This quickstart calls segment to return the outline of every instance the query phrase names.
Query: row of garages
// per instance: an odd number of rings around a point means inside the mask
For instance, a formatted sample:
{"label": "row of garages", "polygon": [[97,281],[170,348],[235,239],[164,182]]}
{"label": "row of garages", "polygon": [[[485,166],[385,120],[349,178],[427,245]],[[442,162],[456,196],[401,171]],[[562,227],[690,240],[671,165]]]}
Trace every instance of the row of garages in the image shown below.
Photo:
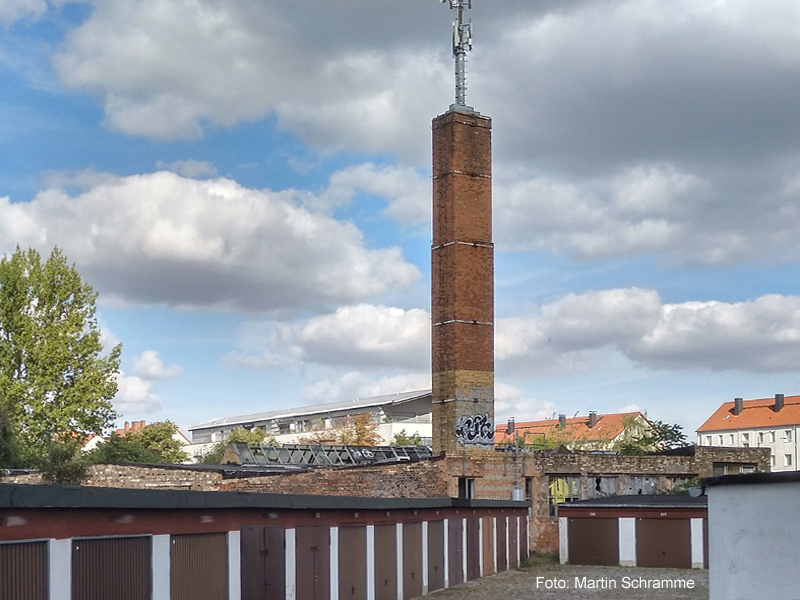
{"label": "row of garages", "polygon": [[203,492],[157,491],[0,485],[0,600],[345,600],[404,600],[517,566],[527,552],[527,507],[526,503],[448,499],[379,499]]}
{"label": "row of garages", "polygon": [[673,568],[708,568],[708,514],[706,496],[694,497],[686,495],[616,496],[562,504],[558,507],[560,559],[562,563],[581,565],[631,566]]}

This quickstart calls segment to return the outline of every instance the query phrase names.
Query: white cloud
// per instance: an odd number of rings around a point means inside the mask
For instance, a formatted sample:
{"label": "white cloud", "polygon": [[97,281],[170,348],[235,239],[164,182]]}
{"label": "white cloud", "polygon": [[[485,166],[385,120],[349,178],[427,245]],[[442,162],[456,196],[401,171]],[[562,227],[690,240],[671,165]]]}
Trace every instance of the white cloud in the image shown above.
{"label": "white cloud", "polygon": [[[709,201],[709,188],[699,177],[679,171],[669,165],[651,165],[629,168],[607,180],[595,180],[582,183],[554,180],[544,177],[516,180],[509,184],[501,183],[497,186],[496,237],[509,248],[519,250],[543,250],[570,255],[580,259],[598,259],[655,252],[671,255],[680,260],[699,262],[717,261],[721,240],[708,235],[709,221],[702,218]],[[727,232],[717,223],[717,231],[724,235],[736,235],[739,224],[731,223]],[[733,249],[725,249],[725,258],[729,257]]]}
{"label": "white cloud", "polygon": [[140,377],[149,380],[157,380],[174,378],[180,376],[183,372],[180,366],[176,365],[165,367],[157,352],[153,350],[146,350],[138,357],[133,360],[133,372]]}
{"label": "white cloud", "polygon": [[37,18],[46,12],[48,6],[46,0],[3,0],[0,4],[0,24],[9,24],[21,19],[30,17]]}
{"label": "white cloud", "polygon": [[767,295],[753,301],[734,303],[716,302],[688,302],[680,304],[661,304],[655,291],[632,288],[570,295],[540,309],[535,315],[498,321],[496,341],[498,368],[517,373],[530,371],[533,364],[539,374],[585,370],[603,360],[603,352],[619,353],[637,365],[653,369],[765,372],[790,372],[796,369],[796,357],[800,349],[800,296]]}
{"label": "white cloud", "polygon": [[199,161],[192,159],[180,160],[169,163],[160,160],[156,162],[156,168],[160,170],[167,170],[188,178],[205,178],[216,177],[218,174],[216,167],[211,163],[206,161]]}
{"label": "white cloud", "polygon": [[424,368],[430,364],[429,342],[430,338],[430,314],[422,309],[407,310],[391,307],[361,304],[353,306],[345,306],[338,309],[333,314],[314,317],[301,327],[294,330],[288,336],[296,348],[298,356],[304,361],[328,364],[386,366],[415,369]]}
{"label": "white cloud", "polygon": [[551,418],[556,412],[556,406],[551,402],[537,400],[529,397],[521,390],[513,386],[499,382],[495,382],[495,423],[499,425],[506,422],[510,417],[514,417],[517,422],[539,420]]}
{"label": "white cloud", "polygon": [[351,401],[355,399],[418,390],[431,389],[430,374],[416,373],[383,377],[377,380],[362,372],[354,371],[345,374],[337,379],[324,379],[319,381],[303,390],[303,399],[306,403],[313,404],[343,401]]}
{"label": "white cloud", "polygon": [[[780,262],[799,258],[795,240],[800,232],[800,194],[785,170],[796,161],[800,124],[788,99],[800,95],[800,53],[795,42],[800,9],[794,0],[775,0],[769,12],[754,0],[706,4],[682,0],[619,0],[576,1],[559,8],[511,0],[470,11],[481,24],[469,68],[470,97],[479,109],[494,117],[496,170],[516,168],[535,173],[517,181],[496,181],[498,249],[553,251],[582,261],[657,252],[676,261],[714,265],[764,258]],[[275,116],[277,123],[317,149],[378,153],[427,169],[430,162],[429,119],[444,109],[452,91],[452,65],[445,41],[450,12],[436,3],[386,0],[346,5],[242,2],[153,0],[110,0],[97,4],[86,20],[70,32],[54,64],[65,86],[95,94],[104,101],[108,126],[126,133],[160,139],[201,136],[206,129]],[[405,224],[422,224],[429,213],[427,187],[414,172],[363,165],[343,170],[327,196],[307,194],[308,202],[348,202],[356,193],[376,193],[388,200],[387,215]]]}
{"label": "white cloud", "polygon": [[655,368],[691,368],[698,366],[716,370],[737,370],[763,372],[796,371],[796,357],[800,351],[800,296],[765,295],[753,301],[734,303],[712,302],[694,302],[677,305],[665,305],[658,325],[627,350],[631,358]]}
{"label": "white cloud", "polygon": [[362,233],[354,226],[296,206],[294,193],[247,189],[227,179],[196,181],[165,172],[121,178],[98,185],[74,198],[57,189],[44,190],[30,203],[16,204],[0,199],[0,247],[13,248],[16,243],[44,249],[58,244],[92,284],[108,298],[140,303],[160,303],[175,306],[257,311],[310,308],[355,300],[411,285],[421,276],[418,270],[403,258],[399,247],[369,250],[363,247]]}
{"label": "white cloud", "polygon": [[154,412],[161,407],[161,399],[152,392],[153,382],[138,376],[128,376],[121,371],[117,378],[118,390],[113,400],[113,406],[119,416],[145,414]]}
{"label": "white cloud", "polygon": [[389,166],[379,166],[369,163],[349,167],[332,174],[328,188],[321,196],[322,201],[332,206],[340,206],[348,203],[358,194],[374,195],[388,203],[384,213],[389,217],[405,225],[417,225],[430,222],[431,216],[431,186],[430,179],[421,175],[414,168],[400,168]]}
{"label": "white cloud", "polygon": [[[796,357],[800,349],[800,296],[767,295],[750,302],[690,302],[663,305],[654,289],[627,288],[569,294],[524,316],[496,320],[495,359],[499,379],[531,378],[587,372],[594,368],[612,368],[620,357],[630,365],[651,369],[763,372],[793,372]],[[309,388],[307,394],[315,398],[327,396],[338,397],[364,388],[365,368],[377,373],[388,368],[420,372],[430,365],[430,316],[428,312],[362,304],[342,307],[332,314],[316,316],[302,324],[264,323],[245,327],[253,332],[253,340],[241,339],[241,349],[226,357],[226,365],[269,370],[285,364],[359,367],[347,377]]]}
{"label": "white cloud", "polygon": [[[92,15],[69,35],[63,52],[54,58],[55,67],[66,85],[104,96],[107,125],[120,131],[160,139],[201,136],[206,124],[228,126],[243,121],[258,120],[274,112],[282,124],[315,145],[384,151],[388,141],[397,148],[412,147],[416,153],[423,147],[415,130],[425,126],[427,110],[419,110],[435,98],[449,74],[448,65],[430,51],[403,40],[388,22],[389,12],[399,12],[389,2],[384,18],[362,23],[369,10],[335,10],[328,21],[321,16],[330,10],[317,2],[313,13],[294,14],[294,7],[248,1],[235,3],[201,0],[189,3],[166,0],[113,0],[97,4]],[[352,45],[348,32],[357,23],[360,36],[370,25],[387,30],[394,39],[388,47]]]}

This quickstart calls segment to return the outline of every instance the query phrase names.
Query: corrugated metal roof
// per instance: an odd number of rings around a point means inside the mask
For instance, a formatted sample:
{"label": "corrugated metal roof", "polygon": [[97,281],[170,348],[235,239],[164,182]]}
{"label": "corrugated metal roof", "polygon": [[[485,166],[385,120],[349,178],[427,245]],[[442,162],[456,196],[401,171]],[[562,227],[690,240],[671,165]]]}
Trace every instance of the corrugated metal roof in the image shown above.
{"label": "corrugated metal roof", "polygon": [[431,390],[419,390],[401,393],[385,395],[349,401],[319,404],[302,407],[297,407],[281,410],[249,414],[245,415],[220,418],[189,427],[189,431],[210,428],[217,428],[221,426],[234,426],[245,423],[283,418],[292,418],[307,415],[330,413],[358,408],[370,408],[385,405],[393,405],[411,401],[431,395]]}
{"label": "corrugated metal roof", "polygon": [[734,402],[723,403],[696,431],[701,432],[707,432],[778,427],[800,425],[800,396],[785,396],[783,408],[779,411],[774,411],[775,399],[769,398],[743,401],[741,414],[734,415]]}

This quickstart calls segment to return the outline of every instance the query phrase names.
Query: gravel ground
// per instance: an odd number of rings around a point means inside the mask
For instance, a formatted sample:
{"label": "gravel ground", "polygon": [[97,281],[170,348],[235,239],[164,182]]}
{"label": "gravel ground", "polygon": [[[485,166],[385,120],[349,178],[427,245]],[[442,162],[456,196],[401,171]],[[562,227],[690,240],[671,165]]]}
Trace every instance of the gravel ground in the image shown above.
{"label": "gravel ground", "polygon": [[[657,600],[708,600],[708,571],[702,570],[619,567],[602,567],[545,564],[530,566],[525,570],[510,571],[433,593],[431,599],[455,598],[466,600]],[[655,588],[656,582],[662,580],[692,582],[692,588]],[[593,589],[590,582],[597,582]]]}

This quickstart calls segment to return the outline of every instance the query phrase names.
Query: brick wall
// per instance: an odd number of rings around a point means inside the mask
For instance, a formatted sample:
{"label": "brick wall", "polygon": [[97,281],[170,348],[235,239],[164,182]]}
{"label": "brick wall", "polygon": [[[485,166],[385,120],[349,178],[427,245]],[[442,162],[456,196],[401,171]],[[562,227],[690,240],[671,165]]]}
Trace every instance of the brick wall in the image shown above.
{"label": "brick wall", "polygon": [[257,477],[226,479],[219,488],[224,491],[237,491],[271,493],[324,495],[364,497],[415,498],[448,497],[448,489],[438,461],[422,461],[413,463],[366,467],[327,468],[296,473],[274,474]]}

